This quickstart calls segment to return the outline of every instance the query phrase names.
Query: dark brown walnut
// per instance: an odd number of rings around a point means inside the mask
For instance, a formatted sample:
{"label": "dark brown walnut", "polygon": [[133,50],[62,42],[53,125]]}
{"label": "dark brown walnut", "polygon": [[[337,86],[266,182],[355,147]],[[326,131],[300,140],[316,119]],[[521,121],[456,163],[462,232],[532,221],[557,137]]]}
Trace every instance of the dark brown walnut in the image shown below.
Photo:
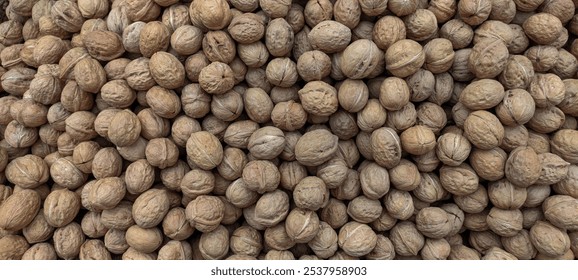
{"label": "dark brown walnut", "polygon": [[125,51],[125,50],[122,44],[122,38],[117,34],[113,32],[109,31],[92,31],[83,37],[83,43],[89,54],[94,58],[101,61],[110,61],[121,56]]}

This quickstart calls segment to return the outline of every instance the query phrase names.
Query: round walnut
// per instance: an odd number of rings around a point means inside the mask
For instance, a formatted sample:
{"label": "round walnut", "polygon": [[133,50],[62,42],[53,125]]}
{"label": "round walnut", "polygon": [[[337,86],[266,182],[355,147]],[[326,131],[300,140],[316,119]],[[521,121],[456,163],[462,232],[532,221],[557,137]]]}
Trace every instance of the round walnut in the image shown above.
{"label": "round walnut", "polygon": [[394,43],[398,41],[406,38],[406,28],[403,21],[399,18],[394,16],[383,16],[374,24],[372,35],[372,39],[377,46],[382,50],[386,50]]}
{"label": "round walnut", "polygon": [[347,254],[354,257],[358,257],[363,256],[369,253],[374,249],[377,244],[377,237],[374,231],[367,225],[352,221],[346,224],[340,229],[338,237],[338,244],[341,249]]}
{"label": "round walnut", "polygon": [[519,210],[505,210],[494,207],[490,209],[490,210],[486,220],[488,226],[492,231],[501,236],[510,237],[516,235],[523,227],[523,221],[522,212]]}
{"label": "round walnut", "polygon": [[201,195],[189,202],[186,208],[186,216],[189,223],[201,232],[209,232],[218,228],[225,214],[225,206],[222,200],[215,196],[205,195]]}
{"label": "round walnut", "polygon": [[[244,213],[246,220],[249,211],[254,212],[253,220],[258,227],[272,227],[282,222],[286,218],[289,213],[289,198],[288,194],[281,190],[277,189],[262,195],[255,204],[255,205],[249,208],[245,208]],[[295,228],[299,230],[299,227]]]}
{"label": "round walnut", "polygon": [[492,8],[492,0],[467,0],[465,1],[459,1],[457,6],[458,10],[457,11],[460,18],[466,23],[472,26],[475,26],[480,24],[487,20],[490,15]]}
{"label": "round walnut", "polygon": [[336,152],[338,147],[337,143],[338,141],[338,137],[325,129],[318,129],[306,133],[299,139],[295,147],[295,154],[297,161],[306,166],[318,166],[330,159]]}
{"label": "round walnut", "polygon": [[400,135],[401,145],[403,150],[413,155],[422,155],[433,150],[435,148],[436,142],[435,136],[432,130],[425,126],[421,125],[417,125],[410,128],[406,130]]}
{"label": "round walnut", "polygon": [[383,53],[377,46],[377,45],[370,40],[365,39],[361,39],[355,41],[345,48],[340,58],[341,60],[341,70],[346,77],[352,79],[361,79],[366,78],[376,70],[383,58]]}
{"label": "round walnut", "polygon": [[490,109],[498,105],[504,99],[505,93],[503,85],[498,81],[490,79],[481,79],[468,84],[461,92],[459,96],[459,102],[471,110],[485,110]]}
{"label": "round walnut", "polygon": [[328,54],[344,51],[351,41],[351,30],[346,26],[336,21],[328,20],[327,21],[323,21],[313,27],[308,35],[309,40],[312,48]]}
{"label": "round walnut", "polygon": [[25,189],[16,193],[15,193],[10,196],[0,204],[0,228],[9,231],[17,231],[23,229],[31,223],[35,218],[41,206],[41,199],[39,194],[32,190],[27,190]]}
{"label": "round walnut", "polygon": [[320,222],[316,212],[297,208],[296,208],[287,215],[285,223],[285,227],[287,234],[291,240],[297,243],[306,243],[312,241],[317,235],[320,229]]}
{"label": "round walnut", "polygon": [[141,130],[141,125],[139,120],[137,116],[132,112],[128,110],[122,110],[113,115],[108,126],[108,137],[112,143],[120,147],[124,146],[128,146],[136,142],[140,136]]}
{"label": "round walnut", "polygon": [[472,51],[468,59],[468,68],[476,77],[481,79],[488,78],[493,78],[499,75],[504,69],[508,61],[508,50],[506,45],[502,40],[490,39],[485,39],[476,43],[472,49]]}
{"label": "round walnut", "polygon": [[547,220],[559,228],[574,231],[578,229],[578,225],[576,216],[578,205],[578,200],[572,197],[564,195],[555,195],[551,196],[544,200],[542,207],[544,211],[544,215]]}
{"label": "round walnut", "polygon": [[540,178],[541,164],[541,160],[533,149],[529,147],[518,147],[511,152],[506,162],[505,173],[506,178],[515,185],[519,187],[527,187],[535,183]]}
{"label": "round walnut", "polygon": [[395,76],[400,78],[404,78],[413,74],[418,71],[425,61],[425,52],[420,44],[412,40],[403,39],[392,44],[387,50],[385,54],[386,69]]}
{"label": "round walnut", "polygon": [[64,189],[51,192],[45,199],[43,208],[44,216],[48,224],[54,227],[62,227],[73,221],[80,209],[81,204],[80,197],[74,192]]}
{"label": "round walnut", "polygon": [[279,170],[272,162],[264,160],[255,160],[248,162],[243,170],[242,175],[243,180],[246,185],[247,189],[261,194],[267,192],[272,191],[276,189],[280,183],[281,177]]}
{"label": "round walnut", "polygon": [[208,170],[215,168],[221,163],[223,156],[223,148],[218,138],[209,132],[203,131],[192,133],[186,144],[187,158],[203,169]]}
{"label": "round walnut", "polygon": [[530,39],[538,44],[545,45],[551,44],[557,40],[561,34],[563,27],[560,19],[551,14],[547,13],[538,13],[529,17],[525,20],[523,24],[523,28],[525,33]]}
{"label": "round walnut", "polygon": [[530,228],[530,240],[538,252],[547,256],[553,257],[557,257],[562,256],[565,252],[569,250],[570,246],[570,240],[568,234],[548,222],[542,221],[538,221]]}
{"label": "round walnut", "polygon": [[425,239],[423,235],[419,232],[414,223],[408,221],[404,221],[396,224],[390,231],[390,238],[394,246],[396,254],[402,256],[417,256],[425,244]]}
{"label": "round walnut", "polygon": [[512,55],[509,59],[504,69],[499,78],[504,87],[508,89],[516,89],[514,88],[526,89],[531,82],[535,79],[534,74],[534,69],[531,61],[527,57],[520,55]]}
{"label": "round walnut", "polygon": [[475,111],[469,114],[464,123],[464,131],[465,135],[472,144],[478,148],[483,149],[491,149],[500,145],[504,136],[504,128],[496,116],[489,112],[484,110],[478,110],[480,111]]}
{"label": "round walnut", "polygon": [[449,70],[452,66],[455,55],[451,41],[447,39],[443,38],[435,38],[428,42],[424,47],[425,59],[424,68],[430,71],[435,74],[443,73]]}

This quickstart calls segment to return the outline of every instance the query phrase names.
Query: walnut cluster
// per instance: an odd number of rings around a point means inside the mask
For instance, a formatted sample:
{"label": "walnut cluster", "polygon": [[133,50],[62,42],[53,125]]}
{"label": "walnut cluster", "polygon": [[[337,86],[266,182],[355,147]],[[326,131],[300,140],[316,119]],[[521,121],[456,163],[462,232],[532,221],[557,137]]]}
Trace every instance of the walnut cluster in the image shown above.
{"label": "walnut cluster", "polygon": [[578,254],[578,16],[574,12],[578,2],[570,0],[34,0],[9,0],[5,21],[0,23],[0,259],[208,259],[304,259],[427,259],[575,259]]}

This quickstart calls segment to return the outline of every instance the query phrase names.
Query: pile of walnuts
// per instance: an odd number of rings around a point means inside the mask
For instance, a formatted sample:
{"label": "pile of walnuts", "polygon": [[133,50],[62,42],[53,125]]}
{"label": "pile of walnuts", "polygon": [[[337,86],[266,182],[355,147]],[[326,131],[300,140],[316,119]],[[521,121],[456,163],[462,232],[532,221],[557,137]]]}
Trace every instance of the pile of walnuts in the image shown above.
{"label": "pile of walnuts", "polygon": [[0,259],[547,259],[574,259],[578,254],[578,17],[575,13],[578,0],[33,0],[11,0],[0,28]]}

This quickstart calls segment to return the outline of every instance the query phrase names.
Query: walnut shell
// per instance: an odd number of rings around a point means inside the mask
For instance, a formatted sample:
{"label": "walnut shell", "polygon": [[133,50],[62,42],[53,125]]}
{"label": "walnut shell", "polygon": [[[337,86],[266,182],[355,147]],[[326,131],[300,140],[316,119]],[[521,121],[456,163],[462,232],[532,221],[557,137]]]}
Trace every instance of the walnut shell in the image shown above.
{"label": "walnut shell", "polygon": [[385,54],[386,69],[395,76],[400,78],[404,78],[416,72],[425,62],[425,52],[420,44],[412,40],[405,40],[400,40],[392,44],[387,50]]}
{"label": "walnut shell", "polygon": [[0,228],[10,231],[17,231],[22,229],[29,225],[34,219],[40,208],[41,204],[40,196],[34,191],[25,189],[10,196],[0,204]]}
{"label": "walnut shell", "polygon": [[101,61],[110,61],[121,56],[125,51],[125,50],[122,44],[122,38],[117,34],[113,32],[109,31],[92,31],[83,37],[83,43],[89,54],[94,58]]}
{"label": "walnut shell", "polygon": [[506,162],[505,171],[506,178],[515,185],[521,187],[527,187],[535,183],[540,178],[541,160],[533,149],[528,147],[520,147],[513,150],[510,154]]}

